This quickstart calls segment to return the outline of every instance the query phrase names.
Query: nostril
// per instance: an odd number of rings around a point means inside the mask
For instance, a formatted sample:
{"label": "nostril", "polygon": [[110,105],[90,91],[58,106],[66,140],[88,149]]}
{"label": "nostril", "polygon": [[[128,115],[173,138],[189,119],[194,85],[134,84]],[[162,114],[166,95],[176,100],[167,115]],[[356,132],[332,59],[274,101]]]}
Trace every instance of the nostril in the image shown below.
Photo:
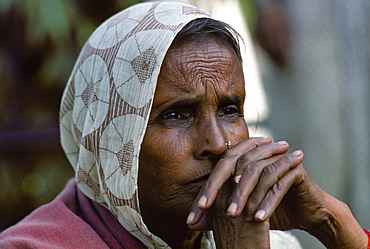
{"label": "nostril", "polygon": [[205,151],[201,154],[201,158],[204,159],[206,159],[210,161],[215,163],[219,160],[221,159],[221,154],[215,154],[209,151]]}
{"label": "nostril", "polygon": [[214,155],[212,153],[208,151],[204,151],[201,155],[202,158],[211,157],[209,156]]}

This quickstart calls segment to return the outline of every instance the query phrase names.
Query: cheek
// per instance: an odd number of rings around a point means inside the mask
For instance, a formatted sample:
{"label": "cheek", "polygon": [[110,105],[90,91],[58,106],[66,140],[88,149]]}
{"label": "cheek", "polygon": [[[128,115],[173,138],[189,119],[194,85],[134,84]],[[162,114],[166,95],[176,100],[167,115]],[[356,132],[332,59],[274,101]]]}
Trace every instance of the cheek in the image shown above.
{"label": "cheek", "polygon": [[237,122],[233,123],[228,123],[226,128],[228,136],[228,139],[233,141],[234,145],[239,142],[248,138],[249,138],[249,134],[248,127],[244,119],[245,118],[240,118]]}
{"label": "cheek", "polygon": [[[152,128],[153,129],[148,129],[143,141],[141,150],[140,161],[146,161],[152,163],[158,167],[156,170],[161,171],[175,170],[179,167],[174,166],[184,162],[189,153],[190,148],[189,141],[185,135],[179,135],[179,133],[171,130],[167,130]],[[173,167],[168,167],[170,163]]]}
{"label": "cheek", "polygon": [[148,128],[143,141],[140,156],[140,177],[144,178],[148,181],[157,184],[159,190],[164,192],[167,191],[173,192],[174,191],[168,188],[173,188],[177,183],[185,180],[189,177],[187,164],[189,163],[192,154],[191,149],[192,147],[187,135],[171,129],[166,130],[154,128]]}
{"label": "cheek", "polygon": [[182,183],[188,180],[194,172],[192,168],[196,164],[192,163],[192,148],[189,137],[182,132],[171,130],[156,129],[154,128],[148,128],[143,141],[141,152],[139,158],[140,163],[139,170],[139,190],[140,202],[144,207],[148,206],[150,209],[159,211],[170,210],[175,213],[188,211],[193,199],[193,191],[183,188]]}

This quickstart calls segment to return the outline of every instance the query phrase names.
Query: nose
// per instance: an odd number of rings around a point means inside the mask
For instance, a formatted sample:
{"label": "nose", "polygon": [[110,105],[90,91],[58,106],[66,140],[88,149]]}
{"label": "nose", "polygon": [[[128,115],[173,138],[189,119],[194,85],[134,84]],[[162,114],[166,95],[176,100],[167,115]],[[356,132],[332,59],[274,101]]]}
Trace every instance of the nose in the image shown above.
{"label": "nose", "polygon": [[198,159],[209,159],[218,160],[223,152],[226,150],[226,146],[227,138],[226,132],[220,121],[215,117],[208,117],[202,119],[198,124],[196,128],[196,133],[197,138],[195,139],[196,143],[195,147],[195,157]]}

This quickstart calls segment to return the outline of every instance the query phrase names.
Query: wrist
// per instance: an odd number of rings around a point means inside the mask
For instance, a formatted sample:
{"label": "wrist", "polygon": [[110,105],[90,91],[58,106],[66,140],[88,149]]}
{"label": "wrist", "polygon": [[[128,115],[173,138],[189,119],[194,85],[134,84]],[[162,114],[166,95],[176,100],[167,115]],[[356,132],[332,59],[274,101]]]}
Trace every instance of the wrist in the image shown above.
{"label": "wrist", "polygon": [[308,232],[321,241],[327,248],[367,248],[368,240],[367,236],[361,227],[353,216],[348,206],[344,203],[340,201],[329,195],[328,195],[326,199],[326,203],[320,212],[323,212],[323,219],[319,226]]}

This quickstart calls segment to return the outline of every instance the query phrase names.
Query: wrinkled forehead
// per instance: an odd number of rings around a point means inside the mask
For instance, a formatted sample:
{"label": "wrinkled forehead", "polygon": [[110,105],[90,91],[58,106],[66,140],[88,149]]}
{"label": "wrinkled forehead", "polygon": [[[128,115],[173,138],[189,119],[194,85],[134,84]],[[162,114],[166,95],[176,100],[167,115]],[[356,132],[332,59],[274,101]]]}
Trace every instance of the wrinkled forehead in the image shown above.
{"label": "wrinkled forehead", "polygon": [[223,100],[231,97],[235,97],[242,103],[245,97],[244,83],[244,79],[241,65],[234,51],[230,47],[218,42],[215,40],[211,40],[203,44],[195,43],[188,43],[178,48],[169,50],[162,65],[155,94],[153,108],[181,100],[191,100],[216,104]]}
{"label": "wrinkled forehead", "polygon": [[[157,87],[167,87],[178,88],[178,90],[190,93],[198,91],[203,88],[205,91],[210,88],[218,89],[218,91],[225,91],[238,87],[244,89],[244,81],[242,67],[233,49],[216,39],[211,39],[203,43],[195,42],[185,44],[180,47],[173,49],[170,48],[163,62],[160,73]],[[166,86],[161,85],[166,84]]]}

